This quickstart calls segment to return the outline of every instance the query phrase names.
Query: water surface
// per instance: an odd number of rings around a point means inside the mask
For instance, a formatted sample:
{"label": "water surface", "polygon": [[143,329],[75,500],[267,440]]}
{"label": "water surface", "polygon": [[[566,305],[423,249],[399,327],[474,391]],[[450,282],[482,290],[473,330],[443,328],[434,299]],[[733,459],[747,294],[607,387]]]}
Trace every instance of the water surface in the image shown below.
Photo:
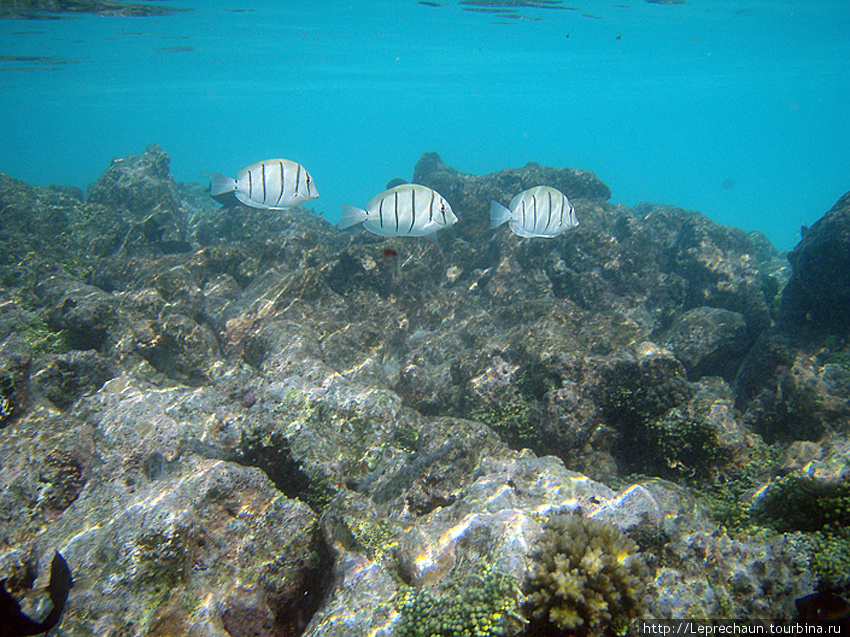
{"label": "water surface", "polygon": [[794,247],[802,223],[812,224],[850,187],[850,124],[845,105],[850,102],[850,11],[844,1],[689,0],[681,4],[650,2],[418,2],[414,0],[276,3],[189,0],[151,3],[147,7],[189,9],[159,16],[129,17],[82,14],[28,14],[29,18],[0,19],[0,171],[36,185],[60,183],[86,187],[104,171],[112,157],[141,153],[147,144],[158,143],[171,155],[173,172],[179,181],[203,181],[212,170],[232,174],[258,160],[283,156],[303,163],[314,176],[322,195],[314,209],[335,222],[342,202],[363,205],[393,177],[409,178],[420,154],[433,150],[462,172],[485,173],[530,162],[590,169],[613,189],[613,201],[629,205],[648,200],[699,210],[719,222],[764,231],[781,250]]}

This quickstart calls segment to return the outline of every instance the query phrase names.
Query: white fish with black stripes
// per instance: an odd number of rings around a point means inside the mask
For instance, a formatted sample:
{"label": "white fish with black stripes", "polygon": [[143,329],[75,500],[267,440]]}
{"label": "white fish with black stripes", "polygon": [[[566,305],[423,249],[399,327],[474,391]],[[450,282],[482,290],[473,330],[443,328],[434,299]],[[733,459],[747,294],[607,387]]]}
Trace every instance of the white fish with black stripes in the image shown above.
{"label": "white fish with black stripes", "polygon": [[545,186],[538,186],[526,190],[514,196],[507,208],[495,201],[491,202],[490,212],[491,228],[495,228],[507,222],[512,231],[519,236],[531,238],[551,238],[559,235],[568,229],[578,225],[575,210],[564,194],[553,188]]}
{"label": "white fish with black stripes", "polygon": [[428,236],[457,222],[457,218],[448,203],[440,194],[428,187],[416,184],[402,184],[379,194],[368,203],[364,210],[343,203],[341,217],[336,227],[343,229],[362,222],[364,228],[377,235],[390,237],[407,236]]}
{"label": "white fish with black stripes", "polygon": [[271,159],[253,164],[239,171],[236,179],[214,172],[211,178],[210,194],[214,197],[232,192],[239,201],[251,207],[276,210],[290,208],[317,198],[319,195],[311,174],[299,163],[285,159]]}

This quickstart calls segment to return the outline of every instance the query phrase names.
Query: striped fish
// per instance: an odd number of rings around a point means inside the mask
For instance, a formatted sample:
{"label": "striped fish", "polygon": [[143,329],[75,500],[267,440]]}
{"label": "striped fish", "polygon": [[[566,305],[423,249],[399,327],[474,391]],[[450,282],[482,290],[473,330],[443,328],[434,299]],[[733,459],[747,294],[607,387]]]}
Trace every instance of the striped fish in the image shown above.
{"label": "striped fish", "polygon": [[239,201],[251,207],[270,209],[283,209],[293,207],[310,200],[316,199],[319,195],[312,178],[308,171],[298,163],[284,159],[272,159],[253,164],[239,171],[236,179],[217,173],[213,174],[211,180],[211,197],[232,192]]}
{"label": "striped fish", "polygon": [[414,184],[403,184],[390,189],[378,195],[368,203],[365,210],[343,204],[341,218],[337,225],[340,230],[362,222],[364,228],[375,234],[383,236],[426,236],[455,223],[457,218],[446,200],[437,192],[425,186]]}
{"label": "striped fish", "polygon": [[539,186],[521,192],[514,197],[507,208],[492,200],[490,209],[491,227],[495,228],[507,222],[514,233],[523,237],[542,237],[551,238],[578,224],[574,208],[569,202],[566,196],[556,189],[545,186]]}

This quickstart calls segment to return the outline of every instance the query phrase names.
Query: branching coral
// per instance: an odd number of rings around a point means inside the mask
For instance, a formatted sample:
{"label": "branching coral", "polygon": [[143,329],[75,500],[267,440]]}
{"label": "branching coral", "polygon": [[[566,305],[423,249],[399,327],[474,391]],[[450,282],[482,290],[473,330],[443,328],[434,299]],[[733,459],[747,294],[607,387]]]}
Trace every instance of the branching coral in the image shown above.
{"label": "branching coral", "polygon": [[623,627],[639,614],[641,597],[647,568],[637,551],[637,545],[623,534],[613,525],[571,514],[559,514],[551,517],[544,525],[543,535],[533,556],[534,562],[526,582],[528,594],[526,604],[534,623],[542,628],[548,625],[561,629],[587,629],[610,626]]}

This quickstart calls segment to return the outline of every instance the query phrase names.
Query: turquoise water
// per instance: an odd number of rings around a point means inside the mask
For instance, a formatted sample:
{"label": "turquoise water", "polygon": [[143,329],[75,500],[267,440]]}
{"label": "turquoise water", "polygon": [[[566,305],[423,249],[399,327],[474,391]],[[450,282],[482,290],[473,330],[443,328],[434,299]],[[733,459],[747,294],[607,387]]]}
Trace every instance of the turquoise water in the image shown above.
{"label": "turquoise water", "polygon": [[411,178],[414,164],[424,151],[437,151],[447,163],[466,173],[486,173],[531,162],[593,170],[613,191],[613,202],[630,205],[647,200],[698,210],[721,223],[764,231],[781,250],[794,247],[802,223],[812,224],[850,187],[850,9],[845,1],[688,0],[686,4],[660,4],[638,0],[553,2],[554,9],[525,7],[498,14],[467,10],[478,7],[451,1],[420,4],[416,0],[276,3],[191,1],[155,4],[192,10],[159,17],[108,17],[64,14],[62,19],[0,19],[0,170],[35,185],[72,184],[84,188],[99,177],[113,157],[141,153],[147,144],[158,143],[170,154],[176,179],[203,182],[210,171],[234,174],[249,163],[274,157],[292,158],[310,169],[321,194],[313,209],[335,222],[342,202],[362,206],[393,177]]}

